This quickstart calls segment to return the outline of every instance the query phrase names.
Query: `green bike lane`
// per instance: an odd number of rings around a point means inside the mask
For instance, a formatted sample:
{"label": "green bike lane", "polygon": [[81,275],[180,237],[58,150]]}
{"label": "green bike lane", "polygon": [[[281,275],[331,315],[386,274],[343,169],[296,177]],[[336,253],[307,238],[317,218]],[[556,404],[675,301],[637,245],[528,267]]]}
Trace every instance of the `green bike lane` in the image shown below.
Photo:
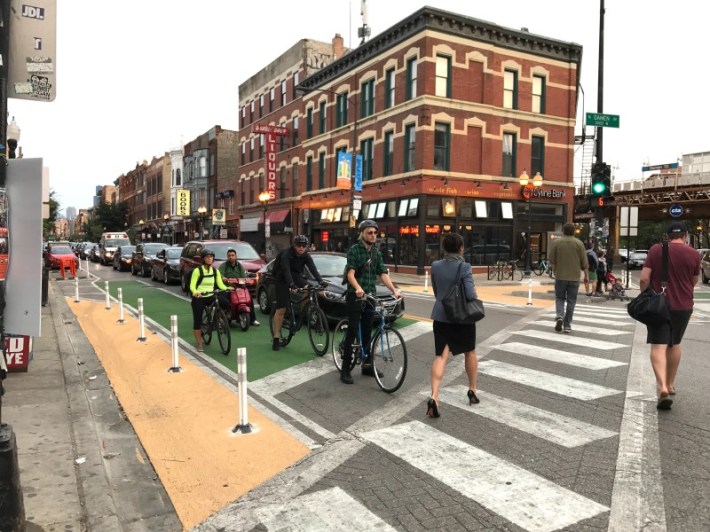
{"label": "green bike lane", "polygon": [[[257,317],[261,322],[260,326],[252,326],[245,333],[235,321],[230,322],[232,346],[229,354],[222,355],[215,333],[210,344],[204,346],[204,355],[232,371],[237,373],[236,360],[237,348],[244,347],[247,351],[247,381],[254,381],[316,358],[309,341],[307,329],[303,326],[291,340],[289,344],[278,351],[273,351],[271,347],[271,338],[268,315],[260,314],[257,309]],[[192,326],[192,311],[189,299],[173,293],[154,283],[145,283],[128,279],[127,281],[112,281],[109,285],[109,292],[112,297],[118,299],[118,288],[122,290],[123,304],[137,311],[139,298],[143,299],[144,316],[165,329],[169,335],[171,315],[176,315],[178,324],[178,336],[186,343],[194,347],[195,343]],[[400,318],[393,324],[393,328],[401,328],[416,322],[408,318]],[[331,357],[331,344],[324,356]],[[332,328],[329,342],[332,342]]]}

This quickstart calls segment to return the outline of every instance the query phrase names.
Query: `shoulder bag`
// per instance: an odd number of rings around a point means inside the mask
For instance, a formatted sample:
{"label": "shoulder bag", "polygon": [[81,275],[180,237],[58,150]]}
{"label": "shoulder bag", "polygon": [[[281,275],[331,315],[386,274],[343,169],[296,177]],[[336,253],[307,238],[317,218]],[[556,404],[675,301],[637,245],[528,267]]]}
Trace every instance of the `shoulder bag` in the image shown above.
{"label": "shoulder bag", "polygon": [[485,311],[482,300],[476,299],[468,302],[463,288],[461,274],[461,268],[463,264],[459,264],[458,267],[456,279],[450,290],[446,294],[442,300],[442,303],[447,320],[453,323],[473,324],[485,317]]}
{"label": "shoulder bag", "polygon": [[655,292],[650,285],[627,305],[628,314],[634,319],[649,326],[660,326],[670,321],[670,307],[665,294],[667,283],[668,243],[663,241],[662,271],[661,278],[661,293]]}

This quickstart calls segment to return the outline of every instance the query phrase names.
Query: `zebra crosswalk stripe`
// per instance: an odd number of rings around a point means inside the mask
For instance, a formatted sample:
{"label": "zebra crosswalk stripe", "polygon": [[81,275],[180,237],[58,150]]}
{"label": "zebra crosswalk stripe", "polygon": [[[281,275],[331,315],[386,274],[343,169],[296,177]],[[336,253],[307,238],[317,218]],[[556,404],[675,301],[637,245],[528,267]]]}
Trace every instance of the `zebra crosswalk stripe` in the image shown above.
{"label": "zebra crosswalk stripe", "polygon": [[557,530],[608,511],[607,507],[558,485],[542,477],[417,421],[406,423],[364,433],[364,438],[462,494],[520,527],[533,532],[544,532]]}
{"label": "zebra crosswalk stripe", "polygon": [[372,531],[383,532],[395,532],[395,529],[371,512],[363,505],[340,488],[335,487],[299,496],[282,504],[268,505],[255,509],[254,513],[262,525],[268,530],[274,530],[296,532],[333,532],[343,531],[368,532]]}
{"label": "zebra crosswalk stripe", "polygon": [[[602,336],[615,336],[623,334],[630,334],[632,331],[621,331],[608,328],[597,327],[581,325],[578,325],[576,321],[574,327],[575,331],[580,332],[590,333]],[[549,328],[552,322],[548,321],[539,320],[531,323],[533,325],[541,326]]]}
{"label": "zebra crosswalk stripe", "polygon": [[492,394],[480,389],[482,402],[470,408],[465,401],[467,390],[467,386],[452,386],[441,390],[439,397],[441,403],[457,407],[471,413],[497,422],[565,447],[571,448],[587,444],[594,441],[615,436],[615,432],[575,419]]}
{"label": "zebra crosswalk stripe", "polygon": [[[612,325],[616,327],[628,327],[634,325],[634,322],[629,321],[627,322],[620,321],[617,317],[613,319],[610,317],[603,319],[596,317],[589,317],[584,313],[579,313],[575,312],[574,319],[574,323],[582,322],[587,323],[607,325]],[[600,314],[596,314],[597,317]]]}
{"label": "zebra crosswalk stripe", "polygon": [[602,370],[620,366],[627,365],[626,363],[560,350],[537,345],[518,342],[511,342],[500,345],[497,349],[529,357],[582,368],[592,370]]}
{"label": "zebra crosswalk stripe", "polygon": [[[606,350],[610,350],[628,346],[620,343],[586,338],[582,340],[578,337],[560,334],[551,335],[550,333],[536,330],[522,330],[515,333],[515,334],[543,340],[573,345],[578,348],[580,344],[591,349]],[[549,326],[552,330],[552,325]]]}
{"label": "zebra crosswalk stripe", "polygon": [[560,376],[553,374],[527,368],[493,360],[484,360],[479,363],[479,372],[488,375],[557,394],[585,401],[618,394],[623,392],[591,383]]}

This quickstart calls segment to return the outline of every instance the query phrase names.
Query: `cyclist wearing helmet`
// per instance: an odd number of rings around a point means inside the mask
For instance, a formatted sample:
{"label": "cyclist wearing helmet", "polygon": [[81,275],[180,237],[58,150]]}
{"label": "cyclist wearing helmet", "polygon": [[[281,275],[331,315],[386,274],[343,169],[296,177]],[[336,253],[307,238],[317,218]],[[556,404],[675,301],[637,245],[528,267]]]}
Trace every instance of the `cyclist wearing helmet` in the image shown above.
{"label": "cyclist wearing helmet", "polygon": [[[247,274],[244,268],[237,259],[237,251],[233,248],[229,248],[227,251],[227,260],[220,265],[218,269],[221,274],[223,279],[247,279]],[[250,310],[250,317],[251,325],[258,326],[260,325],[256,318],[253,299],[251,299]],[[232,297],[236,296],[236,293],[231,294]]]}
{"label": "cyclist wearing helmet", "polygon": [[290,295],[291,290],[305,287],[308,283],[303,275],[304,266],[308,268],[311,273],[320,284],[324,284],[323,280],[314,263],[308,251],[309,238],[304,235],[299,235],[294,238],[293,246],[279,253],[275,260],[274,272],[276,303],[273,324],[273,330],[272,349],[277,352],[280,348],[280,336],[281,326]]}
{"label": "cyclist wearing helmet", "polygon": [[[220,271],[212,267],[215,256],[214,252],[208,248],[204,248],[201,252],[202,264],[193,270],[190,280],[190,292],[192,296],[191,304],[193,313],[193,331],[195,338],[198,351],[203,351],[203,344],[201,330],[202,315],[204,307],[212,303],[214,297],[211,293],[217,288],[224,290],[230,289],[223,283]],[[225,301],[220,298],[220,307],[225,308]],[[202,293],[209,293],[210,295],[202,298]],[[227,301],[227,310],[229,305]]]}
{"label": "cyclist wearing helmet", "polygon": [[378,276],[389,290],[397,297],[402,297],[400,290],[394,286],[389,276],[388,271],[384,264],[381,252],[374,245],[377,239],[378,227],[375,221],[367,219],[359,223],[358,230],[360,235],[358,241],[348,250],[346,268],[347,286],[346,299],[347,315],[349,324],[345,338],[342,357],[343,361],[340,379],[343,383],[353,384],[350,368],[352,353],[352,345],[358,330],[358,326],[362,320],[361,334],[362,338],[362,344],[366,350],[367,356],[362,366],[362,375],[374,376],[371,354],[369,353],[374,315],[374,309],[368,305],[363,306],[360,300],[364,297],[366,293],[374,296],[376,292],[376,281]]}

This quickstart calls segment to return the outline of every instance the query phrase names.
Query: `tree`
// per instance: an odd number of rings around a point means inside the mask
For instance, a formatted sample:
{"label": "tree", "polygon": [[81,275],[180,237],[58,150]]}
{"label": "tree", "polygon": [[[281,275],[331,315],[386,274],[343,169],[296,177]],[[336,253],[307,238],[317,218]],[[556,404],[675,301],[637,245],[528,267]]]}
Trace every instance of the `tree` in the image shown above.
{"label": "tree", "polygon": [[56,192],[50,188],[48,206],[49,204],[49,217],[43,220],[43,235],[45,240],[53,236],[54,238],[55,224],[60,205],[56,197]]}
{"label": "tree", "polygon": [[94,218],[91,224],[100,226],[103,230],[102,232],[121,231],[125,231],[128,214],[128,205],[124,202],[115,204],[101,202],[94,210]]}

